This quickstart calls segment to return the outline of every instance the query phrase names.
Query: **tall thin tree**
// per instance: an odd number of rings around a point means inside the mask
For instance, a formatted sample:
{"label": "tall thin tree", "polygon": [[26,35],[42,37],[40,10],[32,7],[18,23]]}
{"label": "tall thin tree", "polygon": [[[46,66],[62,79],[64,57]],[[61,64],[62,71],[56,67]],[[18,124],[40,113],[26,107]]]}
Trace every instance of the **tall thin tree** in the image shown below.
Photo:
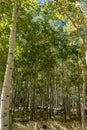
{"label": "tall thin tree", "polygon": [[9,45],[9,49],[6,68],[4,79],[2,91],[0,103],[0,127],[1,125],[0,130],[8,130],[10,129],[9,124],[9,107],[10,91],[11,81],[12,77],[12,73],[14,61],[15,44],[16,34],[16,24],[18,12],[18,6],[19,0],[15,0],[14,2],[13,9],[12,18],[12,22],[10,30]]}
{"label": "tall thin tree", "polygon": [[85,111],[86,97],[86,46],[85,48],[86,43],[85,36],[82,35],[79,30],[76,24],[75,23],[66,11],[64,7],[62,5],[58,0],[55,0],[57,5],[59,6],[61,10],[67,17],[71,22],[72,24],[75,28],[77,32],[77,33],[79,36],[81,40],[82,44],[82,67],[83,81],[82,97],[81,108],[82,124],[82,130],[85,130]]}

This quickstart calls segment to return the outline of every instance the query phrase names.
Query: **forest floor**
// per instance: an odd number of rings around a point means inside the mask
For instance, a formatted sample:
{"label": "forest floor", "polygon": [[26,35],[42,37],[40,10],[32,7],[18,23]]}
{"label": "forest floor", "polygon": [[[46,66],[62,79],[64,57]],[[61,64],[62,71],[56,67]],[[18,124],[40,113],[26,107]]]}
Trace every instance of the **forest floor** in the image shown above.
{"label": "forest floor", "polygon": [[[11,130],[45,130],[47,129],[43,129],[44,126],[48,128],[47,130],[77,130],[81,130],[81,121],[80,117],[74,116],[76,115],[72,116],[72,117],[69,121],[69,118],[65,123],[63,115],[59,114],[61,115],[58,115],[52,116],[52,119],[49,119],[45,121],[45,120],[38,118],[34,121],[28,121],[26,117],[27,117],[26,115],[24,119],[24,115],[23,117],[16,117],[16,112],[13,117],[15,117],[12,119],[14,119],[12,124],[14,125],[12,125],[13,129]],[[87,130],[87,119],[85,120],[86,124],[86,130]]]}
{"label": "forest floor", "polygon": [[[49,129],[46,130],[81,130],[81,125],[79,121],[74,121],[63,123],[65,122],[61,122],[57,120],[53,120],[49,119],[48,121],[35,121],[37,122],[33,121],[30,121],[26,123],[16,122],[13,123],[13,130],[44,130],[43,127],[44,126],[45,126]],[[86,125],[86,130],[87,130],[87,126]]]}

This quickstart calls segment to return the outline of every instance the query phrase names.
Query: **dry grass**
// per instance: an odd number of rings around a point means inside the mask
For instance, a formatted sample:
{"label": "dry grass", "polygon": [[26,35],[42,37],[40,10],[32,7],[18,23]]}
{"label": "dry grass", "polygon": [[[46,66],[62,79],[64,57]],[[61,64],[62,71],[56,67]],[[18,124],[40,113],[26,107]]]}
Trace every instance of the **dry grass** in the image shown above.
{"label": "dry grass", "polygon": [[26,124],[21,123],[17,122],[13,124],[13,130],[35,130],[35,122],[29,122]]}
{"label": "dry grass", "polygon": [[[69,122],[65,123],[53,120],[48,120],[47,122],[43,121],[39,122],[35,122],[31,121],[25,124],[16,122],[17,123],[13,123],[13,130],[42,130],[43,125],[45,124],[49,129],[50,130],[81,130],[81,126],[79,122],[73,121],[74,122]],[[87,130],[87,127],[86,128]]]}

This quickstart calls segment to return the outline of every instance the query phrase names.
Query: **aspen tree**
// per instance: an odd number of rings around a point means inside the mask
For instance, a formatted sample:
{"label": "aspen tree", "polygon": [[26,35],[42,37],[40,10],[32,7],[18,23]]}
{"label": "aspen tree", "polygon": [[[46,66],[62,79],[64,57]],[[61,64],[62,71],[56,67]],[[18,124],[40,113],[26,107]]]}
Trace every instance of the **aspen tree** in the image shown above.
{"label": "aspen tree", "polygon": [[62,5],[58,0],[55,0],[57,5],[59,6],[62,11],[67,17],[71,22],[74,28],[76,29],[77,33],[79,36],[81,40],[82,44],[82,69],[83,81],[82,96],[81,109],[82,123],[82,130],[85,130],[85,111],[86,97],[86,46],[85,48],[86,42],[85,37],[81,34],[78,28],[78,27],[73,20],[66,11],[64,7]]}
{"label": "aspen tree", "polygon": [[12,74],[14,59],[15,46],[16,32],[16,23],[18,11],[18,2],[19,4],[18,0],[15,0],[14,2],[12,16],[12,22],[10,30],[9,45],[9,49],[7,61],[6,70],[5,72],[3,85],[1,97],[0,106],[0,130],[10,130],[9,121],[9,107],[10,101],[9,103],[10,95],[10,88],[11,84]]}

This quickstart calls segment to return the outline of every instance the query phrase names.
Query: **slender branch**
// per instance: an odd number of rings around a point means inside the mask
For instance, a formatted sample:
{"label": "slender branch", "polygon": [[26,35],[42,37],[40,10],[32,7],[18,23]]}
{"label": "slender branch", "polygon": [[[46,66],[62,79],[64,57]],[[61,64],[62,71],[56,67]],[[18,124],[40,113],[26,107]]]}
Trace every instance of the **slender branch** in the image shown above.
{"label": "slender branch", "polygon": [[73,20],[66,11],[62,5],[58,0],[55,0],[57,5],[61,8],[62,11],[67,17],[71,22],[72,24],[75,28],[78,34],[82,40],[84,39],[79,30],[77,26]]}

